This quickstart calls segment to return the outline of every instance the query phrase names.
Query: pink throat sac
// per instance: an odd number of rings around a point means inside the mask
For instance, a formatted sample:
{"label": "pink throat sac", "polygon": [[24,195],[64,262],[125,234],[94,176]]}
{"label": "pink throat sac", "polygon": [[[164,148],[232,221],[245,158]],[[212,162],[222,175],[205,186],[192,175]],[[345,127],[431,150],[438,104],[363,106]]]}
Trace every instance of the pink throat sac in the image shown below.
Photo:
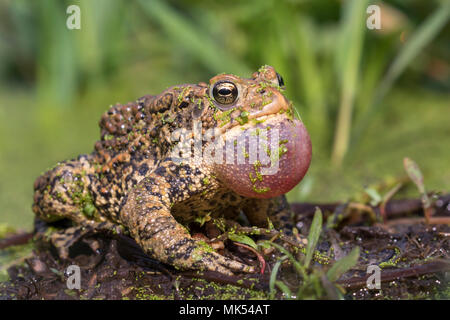
{"label": "pink throat sac", "polygon": [[[309,135],[303,123],[299,120],[291,120],[283,119],[257,125],[251,134],[242,132],[237,134],[238,143],[234,143],[232,148],[227,149],[224,153],[232,151],[234,162],[225,161],[221,164],[215,164],[215,171],[218,178],[231,189],[238,194],[252,198],[272,198],[286,193],[296,186],[304,177],[309,167],[312,153],[312,148]],[[250,146],[257,142],[258,148]],[[258,155],[252,155],[256,148]]]}

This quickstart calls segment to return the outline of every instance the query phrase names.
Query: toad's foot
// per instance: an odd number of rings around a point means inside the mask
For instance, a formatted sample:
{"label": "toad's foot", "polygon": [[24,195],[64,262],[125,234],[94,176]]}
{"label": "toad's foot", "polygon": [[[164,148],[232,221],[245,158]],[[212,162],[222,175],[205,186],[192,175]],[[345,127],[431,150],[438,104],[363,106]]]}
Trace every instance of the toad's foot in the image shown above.
{"label": "toad's foot", "polygon": [[168,261],[175,266],[184,269],[206,270],[218,272],[227,275],[233,275],[233,272],[239,272],[254,273],[256,269],[252,266],[249,266],[240,262],[233,260],[215,252],[210,246],[203,242],[190,239],[186,239],[186,245],[178,250],[178,254],[172,255],[176,259],[172,261],[170,256]]}
{"label": "toad's foot", "polygon": [[[39,240],[45,243],[51,244],[56,250],[59,258],[64,260],[70,258],[70,249],[74,245],[88,236],[98,233],[111,234],[118,234],[122,233],[122,229],[120,225],[109,222],[93,222],[89,225],[79,225],[63,228],[59,228],[36,217],[35,222],[35,240]],[[84,242],[95,252],[99,242],[95,239],[91,239]]]}
{"label": "toad's foot", "polygon": [[[160,167],[164,169],[157,169],[153,175],[144,179],[132,191],[128,196],[127,202],[123,207],[120,214],[120,220],[128,229],[131,235],[145,252],[154,258],[162,262],[173,266],[178,269],[211,270],[230,275],[234,272],[255,272],[254,268],[225,257],[217,253],[205,242],[193,239],[186,228],[177,221],[171,213],[171,209],[174,203],[182,201],[189,197],[189,188],[183,190],[180,186],[187,186],[187,183],[179,181],[166,181],[167,177],[157,175],[164,171],[169,178],[167,172],[171,167]],[[194,170],[184,166],[184,170]],[[177,187],[170,187],[177,184]]]}
{"label": "toad's foot", "polygon": [[255,268],[244,264],[221,255],[216,252],[206,242],[198,240],[194,240],[186,229],[181,225],[170,215],[160,211],[158,216],[154,220],[151,214],[146,215],[139,223],[137,228],[131,228],[131,233],[134,238],[147,254],[158,260],[170,265],[178,269],[187,270],[207,270],[219,272],[226,275],[231,275],[235,272],[255,272]]}

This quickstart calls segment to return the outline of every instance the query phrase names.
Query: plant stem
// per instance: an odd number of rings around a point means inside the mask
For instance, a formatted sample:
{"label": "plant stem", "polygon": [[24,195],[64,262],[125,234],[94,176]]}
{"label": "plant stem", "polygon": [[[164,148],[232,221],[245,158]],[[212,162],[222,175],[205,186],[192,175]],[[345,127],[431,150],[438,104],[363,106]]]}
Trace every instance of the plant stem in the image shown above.
{"label": "plant stem", "polygon": [[340,36],[340,42],[338,48],[336,66],[341,83],[341,96],[339,109],[335,132],[332,156],[332,164],[336,166],[340,166],[349,146],[350,133],[352,120],[352,115],[355,95],[359,74],[359,69],[362,50],[365,31],[365,12],[367,5],[367,1],[349,1],[345,3],[343,10],[342,22]]}

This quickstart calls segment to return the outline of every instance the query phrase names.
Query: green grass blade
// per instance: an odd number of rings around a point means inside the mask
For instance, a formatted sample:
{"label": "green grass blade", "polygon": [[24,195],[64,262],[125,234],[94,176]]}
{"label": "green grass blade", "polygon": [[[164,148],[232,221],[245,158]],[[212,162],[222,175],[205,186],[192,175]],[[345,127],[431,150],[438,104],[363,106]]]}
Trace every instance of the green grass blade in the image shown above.
{"label": "green grass blade", "polygon": [[248,67],[243,63],[236,59],[224,48],[218,45],[204,30],[200,30],[197,26],[174,10],[164,1],[154,0],[148,1],[138,0],[145,13],[153,20],[160,24],[172,42],[177,44],[182,47],[195,57],[200,63],[204,64],[207,68],[213,72],[219,73],[224,71],[242,75],[251,73]]}
{"label": "green grass blade", "polygon": [[334,282],[338,280],[344,273],[354,266],[355,266],[358,260],[360,251],[359,247],[355,247],[349,254],[341,259],[335,263],[333,265],[328,271],[327,274],[328,279],[332,282]]}
{"label": "green grass blade", "polygon": [[47,1],[41,1],[37,7],[37,15],[40,28],[38,34],[38,39],[39,47],[37,59],[37,94],[39,103],[41,108],[50,110],[47,115],[49,116],[48,121],[52,116],[51,108],[62,108],[70,106],[70,102],[72,102],[76,92],[76,81],[77,73],[76,68],[77,58],[74,52],[73,43],[73,31],[66,28],[65,23],[66,16],[64,11],[60,9],[60,4],[56,1],[45,0]]}
{"label": "green grass blade", "polygon": [[305,269],[294,257],[289,251],[280,245],[277,244],[269,241],[264,241],[264,243],[268,243],[269,245],[273,246],[279,250],[282,253],[287,256],[295,268],[297,272],[305,278],[307,277],[307,275]]}
{"label": "green grass blade", "polygon": [[411,36],[397,56],[389,68],[387,73],[381,84],[378,95],[380,100],[392,86],[394,82],[399,76],[423,49],[428,44],[446,24],[450,15],[450,4],[447,2],[446,4],[442,4]]}
{"label": "green grass blade", "polygon": [[230,233],[228,236],[229,239],[233,241],[245,244],[257,250],[257,246],[255,242],[249,237],[245,235],[233,233]]}
{"label": "green grass blade", "polygon": [[446,2],[436,9],[417,29],[410,37],[400,51],[390,66],[385,76],[380,82],[373,100],[370,106],[355,126],[352,142],[352,149],[356,146],[367,127],[375,112],[382,108],[380,103],[385,96],[391,89],[398,78],[428,44],[433,40],[446,24],[450,16],[450,3]]}
{"label": "green grass blade", "polygon": [[404,158],[404,166],[405,170],[410,178],[418,188],[420,193],[423,194],[425,193],[425,189],[423,175],[417,163],[411,159],[409,158]]}
{"label": "green grass blade", "polygon": [[384,39],[379,39],[371,36],[367,41],[367,47],[364,48],[365,52],[365,56],[362,62],[364,66],[364,70],[359,81],[359,87],[355,99],[355,121],[352,123],[356,123],[364,113],[370,105],[375,97],[376,91],[384,72],[389,64],[391,56],[394,53],[392,49],[394,40],[390,38]]}
{"label": "green grass blade", "polygon": [[305,260],[304,267],[308,268],[312,258],[319,239],[322,229],[322,213],[320,209],[316,208],[315,214],[311,225],[308,237],[308,244],[307,244]]}
{"label": "green grass blade", "polygon": [[283,293],[288,299],[292,299],[292,294],[291,290],[287,287],[287,285],[280,281],[276,281],[275,283],[277,286]]}
{"label": "green grass blade", "polygon": [[411,159],[407,158],[404,158],[404,167],[409,177],[417,187],[420,193],[424,212],[426,218],[428,222],[432,214],[431,205],[431,200],[427,194],[425,188],[423,175],[421,170],[417,163]]}
{"label": "green grass blade", "polygon": [[289,257],[285,255],[278,260],[277,261],[274,265],[270,276],[269,283],[269,294],[272,300],[275,296],[275,284],[277,275],[280,267],[283,261],[284,261]]}
{"label": "green grass blade", "polygon": [[345,2],[340,35],[340,41],[336,51],[337,63],[336,67],[341,86],[341,95],[333,146],[332,157],[332,163],[335,165],[340,165],[348,149],[351,130],[353,108],[355,95],[357,87],[361,56],[366,25],[365,26],[366,16],[367,0],[353,0]]}
{"label": "green grass blade", "polygon": [[318,67],[316,54],[314,37],[315,33],[315,26],[312,20],[305,15],[298,14],[293,17],[298,21],[296,30],[292,32],[293,43],[295,43],[294,50],[298,64],[297,73],[300,79],[301,92],[304,96],[304,100],[306,107],[306,113],[307,125],[317,132],[322,134],[312,135],[313,143],[318,144],[322,147],[327,137],[322,133],[326,132],[327,122],[327,118],[322,75]]}

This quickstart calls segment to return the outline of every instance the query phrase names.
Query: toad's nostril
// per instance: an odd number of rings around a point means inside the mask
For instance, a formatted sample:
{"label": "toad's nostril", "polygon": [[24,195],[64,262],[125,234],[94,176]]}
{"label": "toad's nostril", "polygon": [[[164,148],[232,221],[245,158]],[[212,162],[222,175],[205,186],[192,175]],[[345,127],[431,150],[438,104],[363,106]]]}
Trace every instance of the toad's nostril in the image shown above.
{"label": "toad's nostril", "polygon": [[282,87],[285,85],[283,78],[279,73],[276,73],[279,86]]}

